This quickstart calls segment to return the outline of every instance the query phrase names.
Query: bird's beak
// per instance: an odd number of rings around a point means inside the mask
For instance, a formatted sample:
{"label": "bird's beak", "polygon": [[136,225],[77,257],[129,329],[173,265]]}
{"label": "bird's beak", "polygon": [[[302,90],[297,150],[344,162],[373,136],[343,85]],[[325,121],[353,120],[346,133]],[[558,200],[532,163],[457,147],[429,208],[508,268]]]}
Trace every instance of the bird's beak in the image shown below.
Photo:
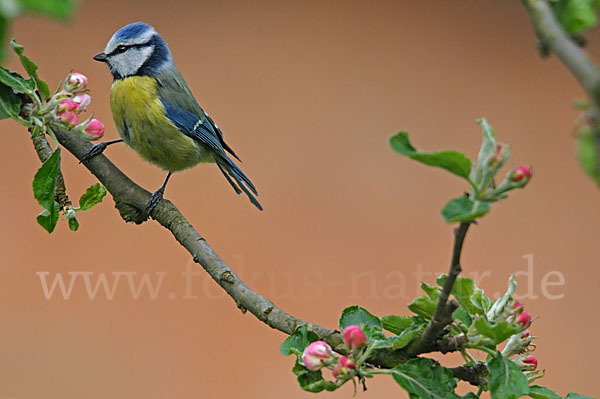
{"label": "bird's beak", "polygon": [[105,53],[103,52],[101,52],[93,57],[94,60],[101,62],[105,62],[107,61],[107,57]]}

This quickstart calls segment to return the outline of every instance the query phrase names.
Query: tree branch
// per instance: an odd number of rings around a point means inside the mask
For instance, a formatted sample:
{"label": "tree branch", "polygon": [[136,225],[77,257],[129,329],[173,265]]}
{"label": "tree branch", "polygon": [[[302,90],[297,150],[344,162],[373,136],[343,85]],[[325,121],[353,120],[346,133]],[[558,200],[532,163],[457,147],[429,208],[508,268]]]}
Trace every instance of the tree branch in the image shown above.
{"label": "tree branch", "polygon": [[[226,291],[244,314],[247,310],[264,323],[287,334],[291,334],[300,325],[308,323],[289,314],[276,307],[271,301],[251,290],[223,261],[170,201],[163,199],[153,211],[151,216],[172,233],[175,238],[222,288]],[[117,208],[125,220],[140,223],[146,220],[145,209],[151,194],[136,184],[102,154],[83,163],[94,174],[113,196]],[[67,131],[56,128],[55,134],[61,145],[79,159],[91,148],[91,143]],[[340,333],[313,324],[312,330],[321,338],[335,348],[343,344]]]}
{"label": "tree branch", "polygon": [[[584,90],[593,104],[587,112],[593,123],[592,133],[596,144],[596,153],[600,155],[600,131],[597,127],[600,122],[600,71],[593,62],[573,39],[564,30],[556,19],[552,10],[546,0],[522,0],[528,12],[536,34],[541,43],[563,63],[575,78]],[[597,169],[600,170],[600,156],[597,156]]]}
{"label": "tree branch", "polygon": [[427,348],[436,340],[446,325],[453,321],[452,314],[458,306],[455,301],[447,301],[450,295],[455,281],[458,275],[461,271],[460,258],[464,240],[471,222],[461,222],[454,232],[455,238],[452,257],[449,272],[444,282],[444,285],[433,316],[421,338],[420,344],[422,348]]}
{"label": "tree branch", "polygon": [[[172,233],[175,238],[205,270],[228,294],[243,313],[249,311],[262,322],[289,335],[299,326],[308,323],[289,314],[276,307],[273,303],[250,289],[223,261],[170,201],[162,200],[150,215]],[[99,155],[83,163],[110,192],[121,215],[125,220],[140,223],[146,221],[145,208],[152,194],[136,184],[103,155]],[[466,336],[461,334],[433,340],[429,345],[421,345],[420,340],[416,340],[416,344],[400,350],[383,352],[376,351],[369,359],[369,363],[379,367],[391,368],[420,354],[437,351],[444,353],[460,350],[466,343]],[[62,129],[55,127],[54,132],[61,145],[79,159],[91,148],[90,142]],[[323,327],[312,325],[312,330],[322,339],[331,345],[334,349],[342,354],[346,353],[341,334]],[[458,264],[460,249],[469,223],[459,225],[457,233],[451,274],[461,272]],[[479,374],[473,370],[455,368],[450,369],[457,379],[465,376],[467,382],[476,383]],[[41,152],[49,156],[46,150],[51,149],[46,141],[46,146],[34,145],[41,159]],[[447,301],[449,290],[445,297],[445,308],[455,309],[457,305],[454,301]]]}

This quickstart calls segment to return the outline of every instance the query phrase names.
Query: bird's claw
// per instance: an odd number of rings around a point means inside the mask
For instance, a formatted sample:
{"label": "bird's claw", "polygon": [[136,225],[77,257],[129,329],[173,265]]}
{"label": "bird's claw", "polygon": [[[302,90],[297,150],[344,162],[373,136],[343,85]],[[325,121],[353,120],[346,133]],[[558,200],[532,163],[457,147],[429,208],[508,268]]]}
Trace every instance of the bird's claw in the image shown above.
{"label": "bird's claw", "polygon": [[108,146],[108,142],[102,142],[104,143],[99,143],[92,146],[81,158],[80,163],[87,161],[98,155],[100,155],[106,148]]}
{"label": "bird's claw", "polygon": [[149,215],[163,198],[164,193],[164,189],[161,188],[152,194],[149,202],[146,208],[146,211],[148,215]]}

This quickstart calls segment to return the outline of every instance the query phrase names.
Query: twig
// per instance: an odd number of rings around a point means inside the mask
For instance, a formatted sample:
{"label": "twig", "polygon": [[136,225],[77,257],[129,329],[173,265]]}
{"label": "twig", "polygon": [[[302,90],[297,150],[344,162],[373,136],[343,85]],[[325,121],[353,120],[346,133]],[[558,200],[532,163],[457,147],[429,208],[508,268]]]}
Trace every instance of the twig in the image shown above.
{"label": "twig", "polygon": [[[593,122],[593,126],[600,124],[600,71],[593,62],[573,39],[569,37],[556,19],[552,10],[546,0],[523,0],[538,38],[544,46],[560,60],[569,70],[584,90],[593,104],[587,112]],[[596,145],[596,153],[600,154],[600,134],[597,128],[592,130]],[[600,155],[597,160],[597,167],[600,171]]]}
{"label": "twig", "polygon": [[456,302],[448,300],[450,294],[457,276],[461,272],[460,259],[463,244],[466,234],[471,222],[461,222],[454,232],[455,238],[452,258],[449,271],[444,283],[440,297],[437,304],[435,312],[433,316],[421,338],[420,344],[424,349],[430,346],[438,337],[446,325],[452,322],[452,314],[457,307]]}

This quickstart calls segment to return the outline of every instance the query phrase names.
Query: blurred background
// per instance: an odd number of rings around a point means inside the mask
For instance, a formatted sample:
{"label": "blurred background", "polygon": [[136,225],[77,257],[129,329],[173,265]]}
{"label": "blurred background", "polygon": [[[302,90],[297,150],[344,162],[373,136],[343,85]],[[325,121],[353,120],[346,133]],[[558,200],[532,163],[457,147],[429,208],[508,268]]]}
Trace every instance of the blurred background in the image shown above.
{"label": "blurred background", "polygon": [[[531,329],[538,345],[535,356],[548,375],[538,382],[564,395],[568,390],[596,396],[600,391],[594,378],[600,347],[594,343],[600,320],[591,313],[599,301],[598,241],[600,230],[600,193],[576,162],[572,127],[577,114],[570,101],[585,95],[557,59],[540,60],[527,14],[519,1],[222,1],[103,1],[83,1],[71,22],[63,23],[37,17],[20,17],[13,25],[11,34],[40,66],[40,73],[53,87],[73,69],[88,75],[92,98],[91,111],[106,124],[105,140],[118,138],[108,105],[111,77],[105,65],[92,61],[116,29],[137,19],[152,24],[170,45],[176,63],[200,103],[221,127],[228,141],[244,161],[242,168],[258,187],[265,210],[261,214],[242,196],[237,197],[215,166],[201,166],[175,175],[165,193],[231,267],[253,288],[292,315],[334,329],[342,308],[358,303],[377,315],[408,314],[406,304],[419,293],[418,284],[448,269],[453,229],[438,215],[445,202],[468,188],[458,177],[410,161],[392,152],[386,140],[399,130],[409,130],[414,146],[426,150],[454,148],[476,158],[481,134],[475,119],[485,115],[501,140],[512,144],[514,164],[533,164],[534,177],[527,189],[515,191],[469,232],[463,254],[464,275],[476,278],[490,296],[505,291],[509,274],[520,271],[518,292],[528,312],[538,317]],[[278,353],[285,335],[260,323],[250,314],[243,315],[168,232],[153,222],[137,226],[122,222],[110,196],[90,212],[79,215],[80,231],[73,234],[62,221],[51,236],[34,221],[40,209],[32,194],[31,181],[39,165],[26,130],[11,121],[2,121],[1,207],[4,228],[0,230],[1,271],[0,288],[0,397],[5,398],[281,398],[315,397],[300,390],[291,371],[293,360]],[[151,192],[160,186],[165,173],[140,159],[131,149],[116,145],[105,152],[127,175]],[[111,283],[115,272],[122,275],[111,300],[102,289],[91,300],[79,274],[67,299],[57,289],[47,300],[42,283],[44,277],[50,286],[58,272],[69,286],[69,272],[87,272],[93,284],[103,272]],[[68,153],[63,154],[63,170],[71,198],[76,200],[96,179]],[[406,397],[392,379],[382,376],[370,381],[361,398]],[[135,300],[128,278],[138,287],[145,273],[154,287],[163,278],[154,296],[144,287]],[[600,54],[600,34],[589,32],[591,54]],[[325,397],[348,398],[354,393],[350,385]],[[456,366],[459,360],[449,355],[442,362]],[[21,70],[14,56],[6,66]]]}

